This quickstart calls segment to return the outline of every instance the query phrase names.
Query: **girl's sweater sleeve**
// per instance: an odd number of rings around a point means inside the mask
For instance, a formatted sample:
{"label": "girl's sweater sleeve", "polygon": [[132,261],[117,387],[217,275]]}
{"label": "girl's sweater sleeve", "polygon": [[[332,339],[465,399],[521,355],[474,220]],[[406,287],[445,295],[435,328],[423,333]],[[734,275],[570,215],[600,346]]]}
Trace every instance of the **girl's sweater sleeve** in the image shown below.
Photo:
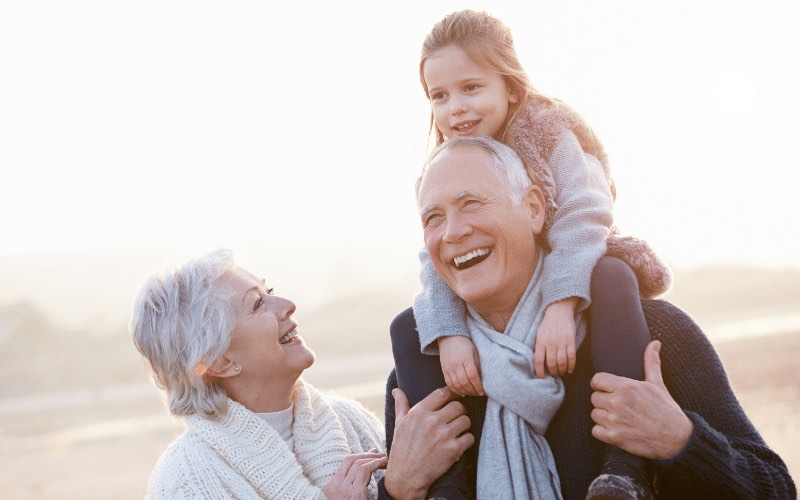
{"label": "girl's sweater sleeve", "polygon": [[427,250],[423,248],[420,253],[421,270],[420,279],[422,288],[415,298],[413,308],[420,340],[420,344],[423,353],[437,355],[438,351],[437,341],[439,337],[456,335],[469,336],[466,325],[466,311],[464,303],[449,287],[441,278],[436,271]]}
{"label": "girl's sweater sleeve", "polygon": [[546,305],[571,297],[579,298],[578,312],[590,305],[590,286],[592,271],[596,263],[606,250],[606,241],[613,223],[613,201],[608,182],[601,164],[595,157],[584,153],[575,135],[567,129],[562,134],[548,162],[554,180],[557,209],[550,223],[548,237],[551,249],[543,271],[543,285],[544,301]]}

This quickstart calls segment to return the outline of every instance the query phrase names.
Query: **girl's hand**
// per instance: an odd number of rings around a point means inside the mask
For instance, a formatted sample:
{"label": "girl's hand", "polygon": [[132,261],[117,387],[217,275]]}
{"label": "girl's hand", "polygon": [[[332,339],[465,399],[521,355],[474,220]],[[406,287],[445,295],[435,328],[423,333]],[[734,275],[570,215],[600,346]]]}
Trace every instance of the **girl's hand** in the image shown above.
{"label": "girl's hand", "polygon": [[334,500],[364,500],[368,498],[368,485],[373,472],[378,469],[385,469],[388,462],[387,456],[373,448],[369,452],[347,455],[339,468],[323,490],[326,498]]}
{"label": "girl's hand", "polygon": [[463,336],[446,336],[439,339],[438,344],[442,369],[448,388],[453,392],[461,396],[470,395],[485,395],[480,376],[478,353],[470,339]]}
{"label": "girl's hand", "polygon": [[550,304],[547,308],[537,331],[534,352],[535,375],[539,378],[545,378],[545,364],[552,377],[561,376],[574,371],[576,355],[575,342],[577,329],[574,316],[578,300],[575,296]]}

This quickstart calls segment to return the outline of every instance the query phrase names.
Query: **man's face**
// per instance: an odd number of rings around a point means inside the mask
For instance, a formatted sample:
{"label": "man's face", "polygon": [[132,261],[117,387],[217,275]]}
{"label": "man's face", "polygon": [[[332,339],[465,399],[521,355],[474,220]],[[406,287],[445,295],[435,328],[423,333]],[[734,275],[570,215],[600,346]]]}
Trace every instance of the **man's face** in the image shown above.
{"label": "man's face", "polygon": [[507,308],[512,312],[533,275],[537,257],[535,236],[541,229],[544,219],[541,192],[535,187],[529,188],[519,205],[513,205],[506,188],[491,170],[489,153],[475,146],[459,145],[440,154],[424,176],[419,190],[418,205],[424,232],[425,245],[440,276],[457,295],[475,308],[483,315],[500,314]]}

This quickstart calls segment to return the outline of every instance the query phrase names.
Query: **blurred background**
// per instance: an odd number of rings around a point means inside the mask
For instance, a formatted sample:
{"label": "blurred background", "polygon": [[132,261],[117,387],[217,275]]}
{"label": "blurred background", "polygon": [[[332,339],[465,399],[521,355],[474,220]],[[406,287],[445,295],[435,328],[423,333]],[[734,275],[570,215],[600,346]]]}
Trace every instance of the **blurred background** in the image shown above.
{"label": "blurred background", "polygon": [[796,150],[800,79],[794,61],[799,43],[797,2],[675,1],[655,6],[629,0],[606,2],[416,1],[402,3],[103,1],[0,2],[0,461],[0,496],[7,498],[142,498],[155,459],[182,428],[167,413],[126,331],[136,289],[152,270],[221,246],[232,248],[241,264],[266,277],[268,284],[297,303],[302,332],[319,357],[306,378],[322,387],[357,398],[381,415],[384,380],[392,365],[388,339],[388,322],[410,304],[417,287],[417,252],[423,244],[412,189],[426,152],[429,108],[418,79],[419,50],[426,33],[444,14],[464,8],[489,11],[511,27],[522,62],[540,91],[565,100],[584,115],[606,145],[617,187],[616,221],[622,232],[646,239],[673,268],[677,279],[666,298],[687,310],[706,331],[719,352],[743,406],[769,444],[785,459],[796,481],[800,473],[800,227],[795,214],[800,167]]}

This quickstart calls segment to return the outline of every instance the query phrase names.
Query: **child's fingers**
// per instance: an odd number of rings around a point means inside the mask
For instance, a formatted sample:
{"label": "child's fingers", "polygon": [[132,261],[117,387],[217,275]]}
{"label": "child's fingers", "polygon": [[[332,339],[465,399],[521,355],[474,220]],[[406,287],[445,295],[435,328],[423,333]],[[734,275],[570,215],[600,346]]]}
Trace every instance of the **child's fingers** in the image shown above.
{"label": "child's fingers", "polygon": [[546,362],[548,367],[549,373],[553,376],[558,376],[558,352],[557,347],[553,346],[549,346],[547,349],[546,358]]}
{"label": "child's fingers", "polygon": [[574,342],[571,342],[567,347],[568,369],[568,373],[572,373],[574,371],[576,363],[576,351]]}
{"label": "child's fingers", "polygon": [[544,378],[545,376],[545,350],[543,345],[541,345],[537,335],[537,339],[534,352],[534,363],[535,373],[537,378]]}
{"label": "child's fingers", "polygon": [[472,390],[470,395],[482,395],[483,391],[482,383],[479,372],[474,364],[470,365],[466,368],[466,374],[469,381]]}
{"label": "child's fingers", "polygon": [[568,360],[567,351],[565,346],[559,346],[557,350],[558,371],[559,375],[563,376],[567,373],[568,365]]}

